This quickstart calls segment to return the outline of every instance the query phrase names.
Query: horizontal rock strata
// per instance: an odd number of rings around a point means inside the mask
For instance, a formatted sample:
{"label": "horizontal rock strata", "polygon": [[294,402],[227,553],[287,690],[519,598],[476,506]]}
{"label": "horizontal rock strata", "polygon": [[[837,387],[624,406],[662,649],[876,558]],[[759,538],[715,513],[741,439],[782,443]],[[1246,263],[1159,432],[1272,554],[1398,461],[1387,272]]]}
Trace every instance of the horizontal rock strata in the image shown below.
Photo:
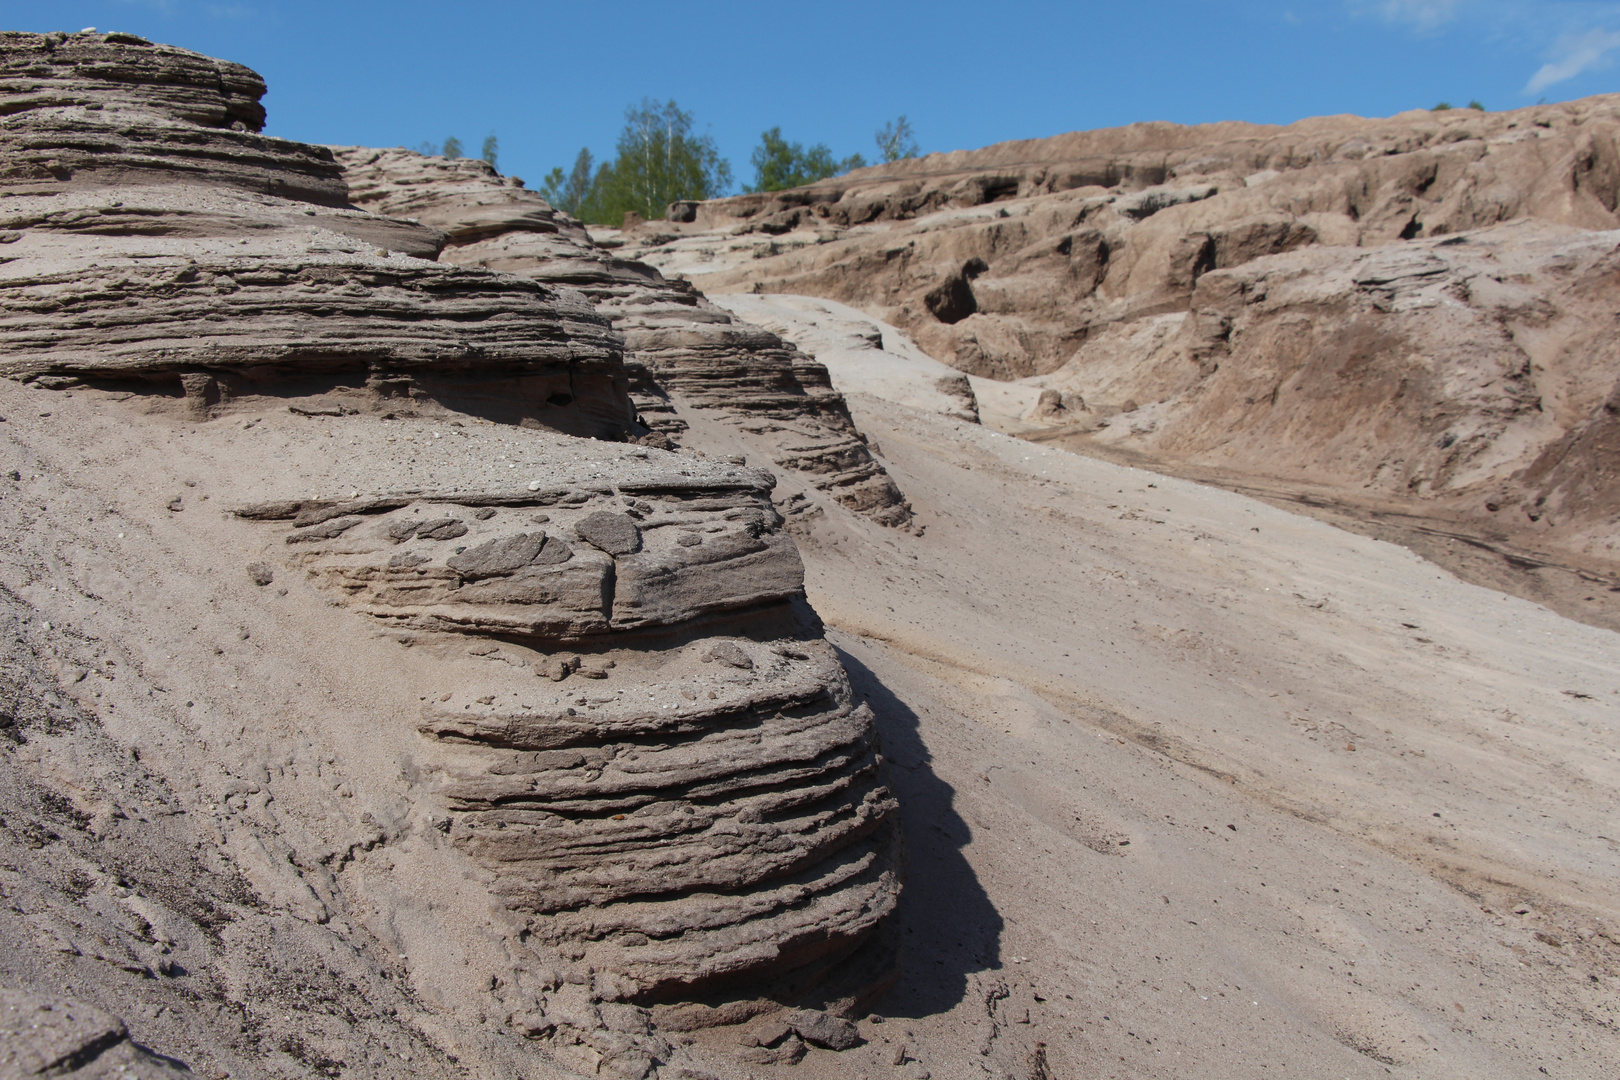
{"label": "horizontal rock strata", "polygon": [[894,801],[880,775],[870,710],[854,701],[836,657],[792,605],[802,595],[802,564],[769,499],[769,475],[733,468],[727,476],[702,480],[657,474],[552,489],[258,504],[241,508],[244,518],[282,523],[286,559],[365,614],[392,628],[492,636],[519,673],[494,694],[452,691],[427,707],[421,730],[455,749],[444,796],[452,812],[451,838],[496,875],[494,891],[511,909],[529,913],[534,940],[617,975],[616,996],[645,1003],[679,999],[843,953],[870,936],[896,900]]}
{"label": "horizontal rock strata", "polygon": [[260,136],[265,117],[262,79],[248,68],[125,34],[39,34],[0,32],[0,180],[10,192],[55,192],[64,182],[87,187],[161,183],[203,183],[335,206],[347,205],[347,193],[339,170],[326,148]]}
{"label": "horizontal rock strata", "polygon": [[[83,379],[105,385],[144,385],[180,397],[201,414],[251,396],[303,397],[342,388],[350,406],[397,410],[421,399],[446,403],[508,422],[524,421],[579,434],[624,437],[630,409],[618,338],[577,294],[545,288],[531,281],[428,263],[332,236],[261,237],[256,251],[240,244],[234,253],[209,240],[118,237],[32,226],[22,219],[28,207],[14,204],[12,223],[24,225],[0,271],[0,373],[13,376]],[[74,253],[92,247],[99,253],[93,265],[77,264]],[[141,204],[140,192],[123,192],[125,207]]]}
{"label": "horizontal rock strata", "polygon": [[[7,200],[0,296],[0,374],[127,403],[132,422],[177,407],[192,434],[284,424],[333,438],[330,467],[347,498],[303,496],[293,471],[278,496],[236,506],[251,586],[300,579],[350,608],[440,670],[465,672],[467,656],[498,660],[473,686],[454,681],[402,722],[423,736],[425,818],[448,835],[469,881],[481,881],[512,930],[508,1025],[516,1036],[547,1037],[581,1069],[640,1077],[680,1056],[627,1001],[668,1007],[720,992],[745,1003],[791,983],[796,998],[852,955],[878,978],[887,953],[862,950],[898,897],[895,804],[881,774],[871,712],[858,702],[803,595],[803,569],[765,472],[646,447],[605,446],[636,435],[622,337],[587,295],[558,282],[429,260],[446,236],[431,227],[350,208],[328,152],[277,140],[250,167],[290,179],[253,190],[216,138],[247,138],[263,86],[250,71],[120,35],[12,35],[0,40],[6,131],[34,149],[0,146],[0,167],[27,181]],[[815,431],[824,455],[837,425],[806,419],[835,394],[790,383],[780,409]],[[124,150],[139,143],[154,162],[205,145],[225,166],[133,167]],[[493,445],[524,453],[540,477],[494,481]],[[28,163],[58,144],[77,148],[73,167],[35,175]],[[118,139],[101,144],[70,134],[117,112]],[[331,190],[299,189],[301,162],[321,162]],[[868,455],[859,491],[894,491]],[[406,420],[425,443],[393,436]],[[781,343],[777,378],[794,364]],[[299,701],[318,724],[320,702]]]}
{"label": "horizontal rock strata", "polygon": [[668,279],[645,264],[618,258],[596,246],[581,226],[482,161],[426,157],[405,150],[337,149],[356,204],[393,216],[414,218],[449,235],[442,261],[503,271],[582,290],[625,337],[626,361],[638,410],[647,425],[673,435],[685,427],[676,404],[721,416],[759,442],[774,463],[800,474],[844,505],[886,524],[901,525],[910,520],[910,509],[853,424],[824,367],[768,331],[737,321],[682,281]]}
{"label": "horizontal rock strata", "polygon": [[[417,224],[350,209],[341,171],[328,150],[210,124],[255,127],[263,118],[256,101],[264,86],[246,69],[120,35],[11,35],[0,41],[6,116],[0,118],[0,165],[9,194],[0,224],[5,257],[0,280],[0,374],[161,390],[201,416],[255,397],[321,398],[319,407],[401,413],[449,405],[495,419],[612,439],[625,438],[633,420],[620,338],[581,294],[518,277],[425,262],[442,246],[443,235]],[[321,190],[282,181],[308,173],[307,165],[321,176]],[[34,169],[30,161],[55,154],[62,168]]]}

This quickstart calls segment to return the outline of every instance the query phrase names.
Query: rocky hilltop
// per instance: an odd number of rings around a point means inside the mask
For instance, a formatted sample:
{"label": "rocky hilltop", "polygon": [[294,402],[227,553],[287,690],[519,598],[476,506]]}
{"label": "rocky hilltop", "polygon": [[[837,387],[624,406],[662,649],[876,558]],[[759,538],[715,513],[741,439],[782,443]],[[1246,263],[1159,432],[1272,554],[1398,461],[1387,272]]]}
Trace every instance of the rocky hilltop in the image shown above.
{"label": "rocky hilltop", "polygon": [[1026,436],[1290,497],[1305,497],[1504,553],[1519,566],[1562,565],[1574,570],[1574,611],[1595,580],[1620,580],[1620,492],[1614,447],[1620,364],[1612,296],[1620,261],[1620,96],[1503,112],[1412,112],[1381,120],[1326,116],[1286,126],[1141,124],[943,154],[859,170],[805,188],[671,207],[671,221],[647,224],[622,237],[623,250],[710,290],[808,294],[846,303],[908,331],[931,356],[975,376],[1024,381],[1053,392],[1044,409],[1011,427]]}
{"label": "rocky hilltop", "polygon": [[383,214],[414,219],[446,232],[441,262],[496,270],[581,291],[624,337],[628,370],[639,418],[667,437],[687,430],[693,412],[718,419],[737,432],[744,444],[807,482],[783,494],[783,509],[795,515],[815,508],[809,497],[817,491],[886,525],[904,526],[912,517],[902,495],[873,456],[822,365],[769,331],[735,319],[685,282],[667,279],[652,266],[618,257],[596,245],[581,225],[481,160],[432,157],[401,150],[335,148],[356,204]]}
{"label": "rocky hilltop", "polygon": [[[708,1075],[667,1035],[797,1005],[845,1009],[892,976],[894,956],[877,931],[899,895],[897,829],[869,709],[857,699],[803,594],[803,567],[764,470],[631,442],[647,435],[631,396],[660,379],[698,399],[727,371],[734,408],[848,504],[900,524],[905,506],[813,364],[768,335],[741,327],[674,346],[682,330],[632,332],[643,367],[627,369],[621,311],[560,281],[433,260],[468,237],[461,220],[404,221],[351,206],[344,168],[329,149],[261,136],[263,82],[248,69],[122,34],[0,36],[1,364],[16,463],[6,482],[8,695],[4,734],[5,893],[19,904],[0,918],[7,1024],[21,1031],[26,1075],[101,1062],[140,1017],[142,1046],[117,1051],[131,1068],[253,1074],[289,1064],[327,1074],[394,1076],[399,1058],[448,1075],[457,1057],[629,1077]],[[583,241],[575,262],[600,268],[599,290],[646,278],[629,308],[700,303],[653,272],[595,256]],[[840,1045],[847,1022],[812,1008],[758,1056],[803,1054],[802,1037]],[[28,586],[44,579],[81,600],[71,631],[29,606]],[[74,507],[71,524],[45,537],[33,525],[49,505]],[[65,1007],[88,1019],[56,1028],[29,1019]],[[550,222],[550,208],[521,199],[518,209]],[[179,643],[208,624],[209,648]],[[648,359],[658,340],[682,359]]]}

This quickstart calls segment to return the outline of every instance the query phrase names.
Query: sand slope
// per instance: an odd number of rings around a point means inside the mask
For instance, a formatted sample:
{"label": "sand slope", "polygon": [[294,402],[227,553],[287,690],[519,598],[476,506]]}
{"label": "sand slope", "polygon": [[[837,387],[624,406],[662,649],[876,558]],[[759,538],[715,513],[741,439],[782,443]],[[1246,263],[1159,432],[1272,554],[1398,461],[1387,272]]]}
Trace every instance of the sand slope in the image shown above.
{"label": "sand slope", "polygon": [[912,869],[903,905],[908,950],[902,986],[878,1007],[895,1017],[867,1030],[873,1075],[889,1075],[892,1044],[904,1041],[934,1076],[1034,1076],[1029,1056],[1042,1041],[1054,1076],[1539,1076],[1605,1076],[1620,1050],[1615,1031],[1617,706],[1620,702],[1620,639],[1515,598],[1464,584],[1407,552],[1224,492],[1033,446],[981,428],[855,396],[851,401],[928,528],[921,540],[831,521],[804,545],[812,600],[881,716],[906,819]]}

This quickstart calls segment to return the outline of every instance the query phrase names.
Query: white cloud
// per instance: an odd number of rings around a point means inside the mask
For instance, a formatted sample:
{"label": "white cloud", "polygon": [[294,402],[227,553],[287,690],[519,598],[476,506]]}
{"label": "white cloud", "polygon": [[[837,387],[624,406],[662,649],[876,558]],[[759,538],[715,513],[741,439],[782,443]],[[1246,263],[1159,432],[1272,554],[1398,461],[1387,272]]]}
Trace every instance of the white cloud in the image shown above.
{"label": "white cloud", "polygon": [[1620,31],[1590,29],[1582,33],[1562,35],[1552,52],[1552,58],[1533,75],[1523,91],[1528,94],[1536,93],[1554,84],[1565,81],[1596,67],[1607,65],[1609,54],[1620,47]]}
{"label": "white cloud", "polygon": [[1409,25],[1421,31],[1434,30],[1454,19],[1462,0],[1380,0],[1375,9],[1385,20]]}

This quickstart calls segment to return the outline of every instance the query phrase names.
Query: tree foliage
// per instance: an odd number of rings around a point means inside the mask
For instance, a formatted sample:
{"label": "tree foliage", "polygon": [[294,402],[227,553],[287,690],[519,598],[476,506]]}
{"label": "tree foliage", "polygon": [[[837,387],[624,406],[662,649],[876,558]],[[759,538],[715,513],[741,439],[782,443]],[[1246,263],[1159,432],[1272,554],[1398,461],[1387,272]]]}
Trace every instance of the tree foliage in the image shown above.
{"label": "tree foliage", "polygon": [[588,150],[581,151],[568,175],[559,166],[548,174],[540,190],[550,202],[586,222],[618,225],[627,213],[635,213],[648,220],[663,218],[671,201],[715,198],[726,193],[733,181],[730,163],[721,157],[712,135],[693,135],[693,115],[680,109],[673,100],[661,105],[648,98],[626,110],[626,124],[617,141],[615,161],[599,165],[593,175],[589,171],[593,160]]}
{"label": "tree foliage", "polygon": [[748,192],[777,191],[800,186],[866,166],[864,158],[858,153],[844,159],[835,159],[826,144],[817,144],[806,150],[800,143],[791,143],[782,137],[779,125],[762,133],[760,145],[753,151],[751,160],[756,172],[753,185],[744,187]]}
{"label": "tree foliage", "polygon": [[[465,148],[461,140],[454,136],[449,136],[441,144],[436,145],[430,141],[425,141],[416,147],[416,152],[426,156],[441,156],[453,160],[463,157]],[[497,163],[498,149],[498,138],[492,133],[483,140],[480,158],[494,167]]]}
{"label": "tree foliage", "polygon": [[576,158],[572,169],[567,172],[560,166],[553,168],[546,176],[539,190],[543,198],[553,206],[575,217],[582,217],[581,208],[592,188],[594,159],[589,149],[582,148]]}
{"label": "tree foliage", "polygon": [[913,130],[906,116],[902,114],[897,120],[887,123],[874,134],[882,161],[888,163],[918,156],[919,147],[915,139]]}

